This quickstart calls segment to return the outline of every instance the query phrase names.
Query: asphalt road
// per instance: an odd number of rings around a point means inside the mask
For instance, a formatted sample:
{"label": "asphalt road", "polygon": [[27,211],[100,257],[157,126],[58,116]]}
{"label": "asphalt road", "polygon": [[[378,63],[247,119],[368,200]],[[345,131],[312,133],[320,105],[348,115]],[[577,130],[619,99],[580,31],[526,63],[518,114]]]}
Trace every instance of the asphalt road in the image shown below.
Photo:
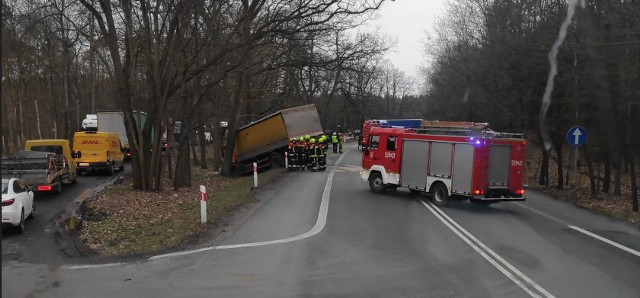
{"label": "asphalt road", "polygon": [[[407,191],[377,195],[370,192],[366,183],[358,177],[360,153],[354,149],[349,151],[333,170],[321,173],[288,173],[279,182],[259,190],[259,203],[233,220],[224,239],[206,246],[140,260],[96,265],[68,264],[61,266],[32,262],[24,257],[18,262],[2,263],[2,295],[8,297],[257,297],[321,296],[328,297],[640,297],[640,230],[638,226],[618,221],[529,192],[527,202],[476,206],[463,201],[441,209],[431,205],[424,197],[412,195]],[[339,156],[331,155],[329,164]]]}
{"label": "asphalt road", "polygon": [[78,179],[78,184],[64,184],[62,194],[48,193],[36,193],[34,197],[36,208],[36,217],[32,220],[28,220],[25,225],[25,230],[24,234],[17,234],[9,229],[2,231],[2,259],[3,267],[7,264],[20,262],[33,263],[45,263],[51,265],[61,265],[69,260],[56,242],[56,222],[60,219],[72,214],[73,210],[77,208],[79,199],[87,196],[95,187],[112,179],[117,176],[125,174],[128,170],[128,165],[125,165],[125,172],[116,172],[115,176],[104,174],[85,174]]}

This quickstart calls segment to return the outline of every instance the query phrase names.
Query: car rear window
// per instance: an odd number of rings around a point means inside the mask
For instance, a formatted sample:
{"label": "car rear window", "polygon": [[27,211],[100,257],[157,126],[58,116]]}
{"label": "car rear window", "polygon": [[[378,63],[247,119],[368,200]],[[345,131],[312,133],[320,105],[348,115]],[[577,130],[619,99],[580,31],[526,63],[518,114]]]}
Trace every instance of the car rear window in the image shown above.
{"label": "car rear window", "polygon": [[63,154],[63,150],[62,146],[50,145],[46,145],[48,146],[32,146],[30,150],[32,151],[45,152],[52,152],[56,154]]}

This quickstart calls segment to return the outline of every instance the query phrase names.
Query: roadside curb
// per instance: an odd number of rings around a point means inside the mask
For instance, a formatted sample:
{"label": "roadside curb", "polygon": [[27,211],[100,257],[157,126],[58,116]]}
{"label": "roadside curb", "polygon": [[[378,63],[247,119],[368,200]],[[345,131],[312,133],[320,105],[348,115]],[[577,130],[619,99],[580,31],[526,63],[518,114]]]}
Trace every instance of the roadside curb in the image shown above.
{"label": "roadside curb", "polygon": [[72,258],[79,257],[95,256],[99,254],[88,246],[79,237],[79,232],[82,227],[84,214],[87,208],[87,203],[99,195],[103,190],[112,185],[119,179],[121,179],[125,176],[117,175],[97,185],[88,188],[82,191],[80,195],[71,203],[69,203],[61,213],[53,219],[54,225],[54,238],[56,243],[65,255]]}

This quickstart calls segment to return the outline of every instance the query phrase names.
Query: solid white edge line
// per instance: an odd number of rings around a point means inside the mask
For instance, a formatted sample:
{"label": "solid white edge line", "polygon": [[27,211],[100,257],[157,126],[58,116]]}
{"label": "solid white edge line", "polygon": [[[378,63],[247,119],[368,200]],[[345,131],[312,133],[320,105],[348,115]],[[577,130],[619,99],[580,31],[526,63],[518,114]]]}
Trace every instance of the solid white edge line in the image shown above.
{"label": "solid white edge line", "polygon": [[637,256],[640,257],[640,252],[608,239],[588,231],[576,226],[569,225],[568,227],[574,230],[589,236],[606,243],[625,251]]}
{"label": "solid white edge line", "polygon": [[449,221],[463,233],[472,240],[476,242],[480,246],[495,258],[512,271],[525,281],[536,289],[546,297],[556,297],[550,293],[543,288],[520,271],[509,263],[479,240],[456,222],[436,206],[429,203],[433,208]]}
{"label": "solid white edge line", "polygon": [[623,250],[632,254],[640,257],[640,252],[638,251],[618,243],[588,231],[576,226],[568,224],[568,223],[543,212],[528,206],[518,204],[517,206],[524,208],[530,211],[553,220],[574,230],[582,233],[589,236]]}
{"label": "solid white edge line", "polygon": [[68,265],[62,266],[62,269],[76,270],[77,269],[89,269],[100,268],[116,266],[124,265],[126,263],[109,263],[105,264],[85,265]]}
{"label": "solid white edge line", "polygon": [[469,239],[463,235],[446,220],[427,203],[421,200],[419,201],[443,223],[460,238],[483,257],[497,269],[510,279],[522,289],[526,292],[532,297],[541,297],[532,291],[512,274],[502,266],[495,260],[488,255],[483,251]]}
{"label": "solid white edge line", "polygon": [[337,167],[349,151],[356,147],[353,146],[345,151],[334,164],[332,169],[329,174],[325,185],[320,206],[317,220],[314,226],[308,231],[302,234],[287,238],[267,241],[215,246],[207,247],[201,249],[171,253],[150,257],[149,260],[152,260],[169,257],[186,255],[200,252],[214,249],[218,250],[240,248],[264,246],[278,244],[287,243],[304,239],[315,235],[322,231],[325,226],[327,221],[329,200],[334,175]]}

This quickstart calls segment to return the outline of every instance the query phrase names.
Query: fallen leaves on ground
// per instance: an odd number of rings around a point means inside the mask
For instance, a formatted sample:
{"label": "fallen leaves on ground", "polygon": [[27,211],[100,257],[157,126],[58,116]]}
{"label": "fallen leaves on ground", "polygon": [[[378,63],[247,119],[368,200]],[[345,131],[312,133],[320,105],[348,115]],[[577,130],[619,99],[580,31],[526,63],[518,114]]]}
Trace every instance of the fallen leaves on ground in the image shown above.
{"label": "fallen leaves on ground", "polygon": [[[251,201],[250,190],[252,177],[229,178],[194,166],[192,170],[192,186],[183,188],[178,191],[172,189],[172,181],[168,179],[163,180],[162,191],[152,192],[145,192],[133,189],[131,178],[126,179],[122,184],[111,186],[88,202],[80,237],[94,250],[111,255],[154,252],[180,245],[204,229],[210,228],[212,223],[239,206]],[[201,184],[207,188],[208,198],[207,210],[209,225],[200,224],[199,188]],[[263,176],[265,182],[283,172],[282,168],[265,172]]]}
{"label": "fallen leaves on ground", "polygon": [[[549,187],[540,186],[538,180],[540,173],[540,167],[542,159],[542,151],[539,146],[531,143],[527,145],[526,160],[525,184],[529,185],[529,188],[543,193],[557,199],[573,203],[578,206],[592,210],[635,223],[640,223],[640,213],[632,212],[631,189],[631,182],[630,175],[626,174],[621,175],[621,196],[613,196],[614,178],[612,173],[611,189],[609,193],[597,192],[595,197],[591,198],[591,192],[587,166],[583,163],[579,169],[577,177],[573,168],[570,169],[569,178],[569,185],[564,184],[562,190],[556,188],[558,177],[558,173],[557,156],[552,149],[549,159]],[[569,159],[571,154],[568,150],[564,150],[563,163],[563,175],[566,183],[567,166],[573,167],[573,159]]]}

